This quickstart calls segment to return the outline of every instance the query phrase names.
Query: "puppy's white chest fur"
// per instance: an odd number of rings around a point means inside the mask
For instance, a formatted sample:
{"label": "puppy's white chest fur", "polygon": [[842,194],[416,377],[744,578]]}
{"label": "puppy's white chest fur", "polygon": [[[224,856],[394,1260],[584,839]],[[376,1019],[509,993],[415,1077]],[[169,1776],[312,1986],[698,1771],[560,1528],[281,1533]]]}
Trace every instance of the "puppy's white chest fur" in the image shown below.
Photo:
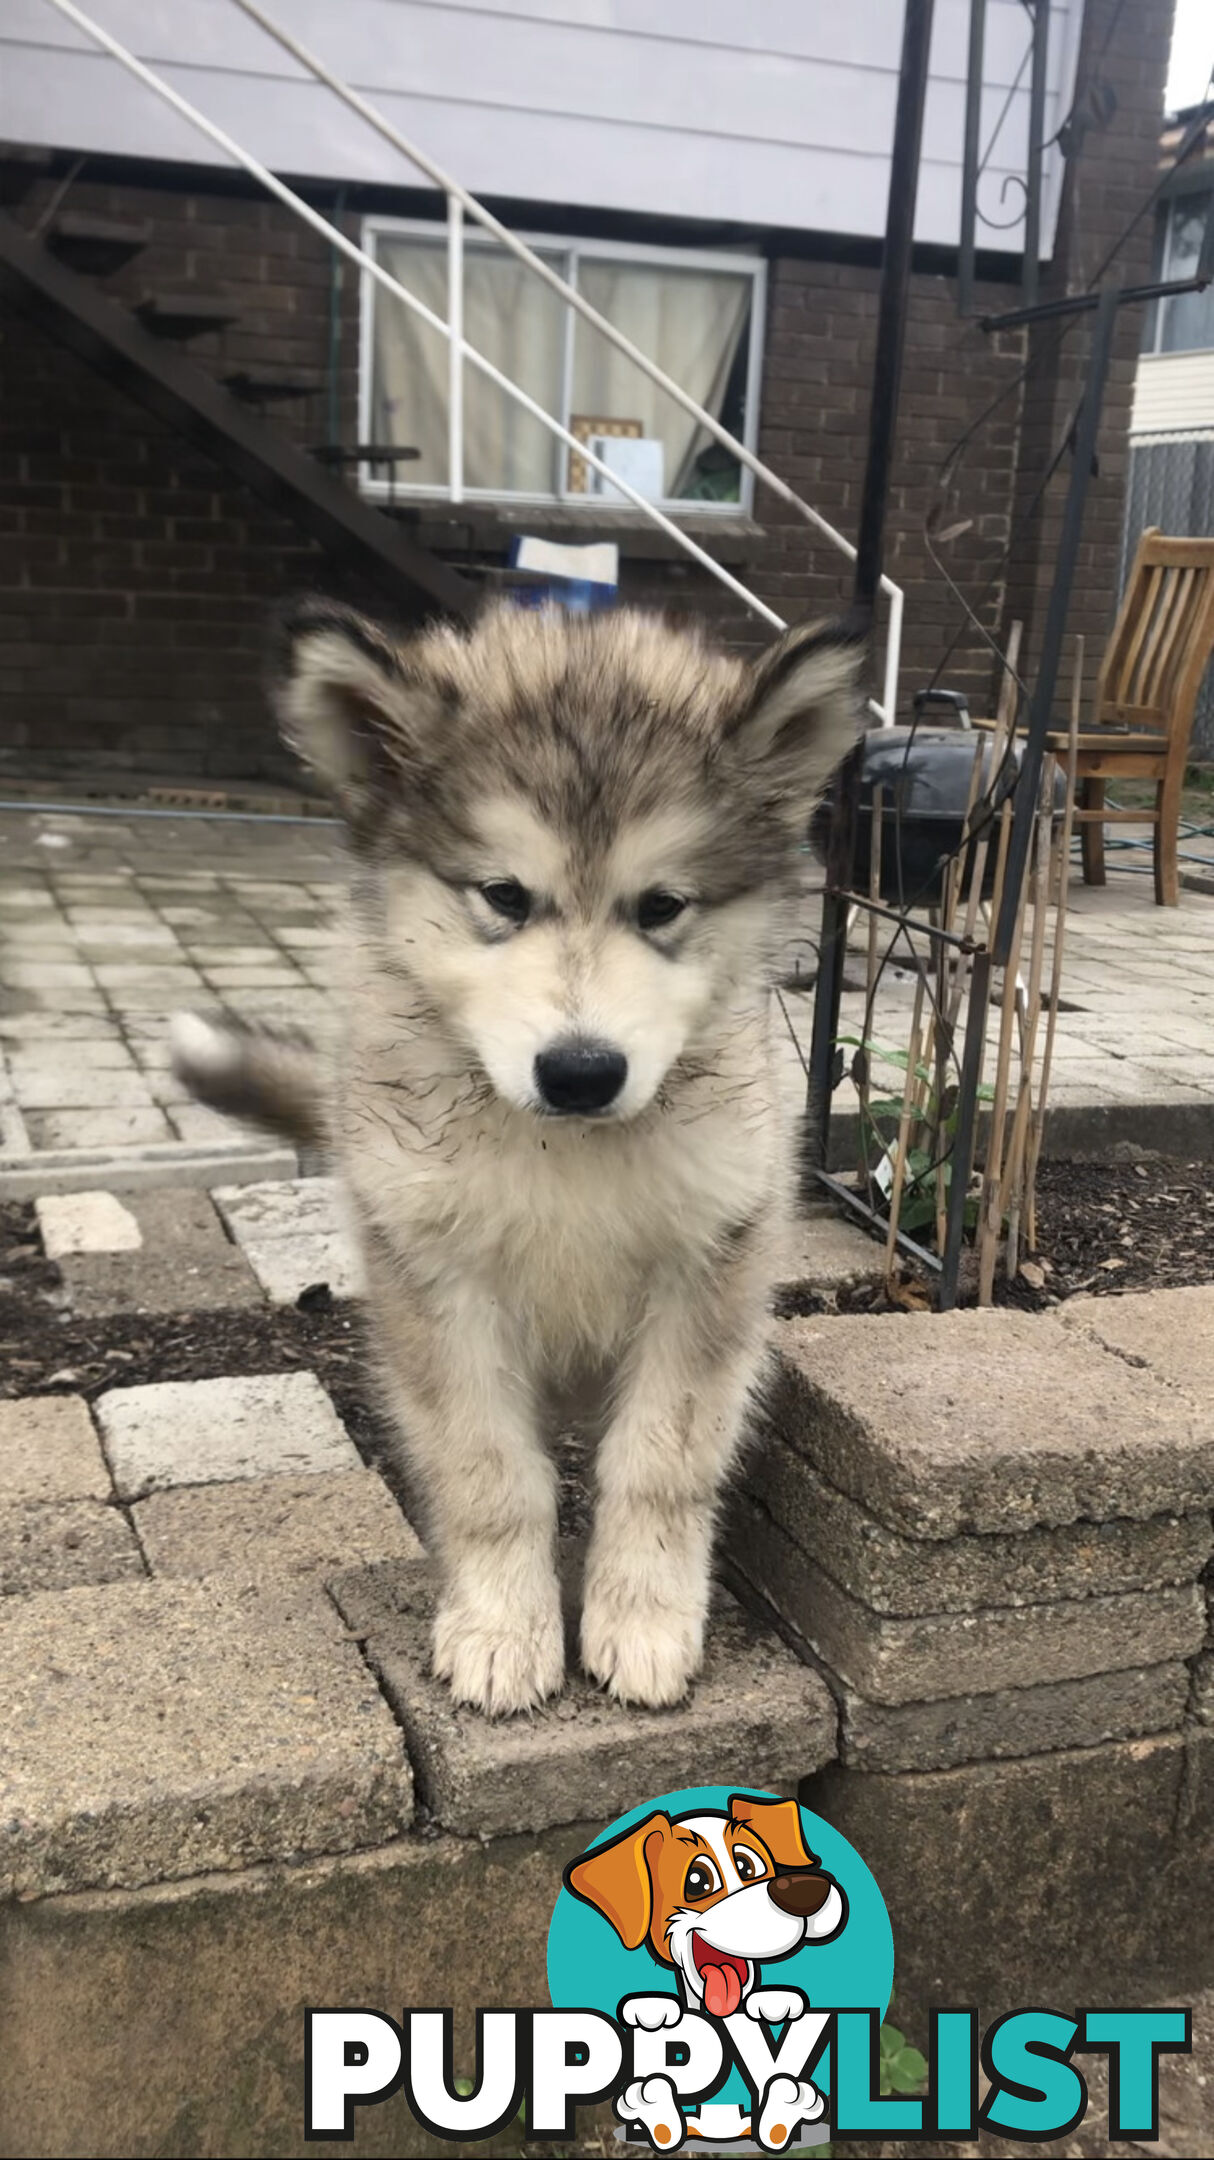
{"label": "puppy's white chest fur", "polygon": [[745,1087],[714,1071],[674,1108],[659,1106],[629,1124],[551,1121],[511,1109],[459,1074],[417,1081],[401,1073],[399,1052],[367,1038],[356,1018],[344,1092],[345,1170],[360,1210],[398,1254],[408,1273],[442,1296],[472,1279],[509,1311],[519,1335],[558,1368],[585,1351],[609,1356],[635,1325],[647,1297],[666,1281],[692,1286],[736,1225],[761,1223],[764,1235],[777,1236],[784,1153],[761,1024],[750,1031]]}

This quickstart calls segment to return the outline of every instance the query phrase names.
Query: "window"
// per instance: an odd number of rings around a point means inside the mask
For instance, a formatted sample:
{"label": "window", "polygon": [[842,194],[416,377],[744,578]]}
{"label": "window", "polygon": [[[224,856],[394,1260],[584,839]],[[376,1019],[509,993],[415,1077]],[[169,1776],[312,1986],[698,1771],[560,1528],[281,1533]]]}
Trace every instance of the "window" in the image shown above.
{"label": "window", "polygon": [[[1196,273],[1208,218],[1214,213],[1214,192],[1204,191],[1174,197],[1169,205],[1165,225],[1161,276],[1164,280],[1183,279]],[[1214,348],[1214,283],[1203,291],[1165,298],[1158,303],[1153,349],[1160,354]]]}
{"label": "window", "polygon": [[[523,263],[467,228],[464,239],[463,307],[465,339],[648,498],[668,508],[750,508],[750,475],[626,356],[576,314]],[[750,448],[756,437],[764,265],[753,257],[533,238],[528,244],[640,349]],[[367,276],[364,280],[360,439],[418,450],[418,458],[397,465],[394,484],[383,466],[362,468],[366,493],[443,497],[450,492],[448,343]],[[627,499],[467,363],[463,371],[462,480],[466,496],[523,501],[607,502],[627,507]],[[446,227],[378,218],[365,224],[363,247],[443,320],[448,316]]]}

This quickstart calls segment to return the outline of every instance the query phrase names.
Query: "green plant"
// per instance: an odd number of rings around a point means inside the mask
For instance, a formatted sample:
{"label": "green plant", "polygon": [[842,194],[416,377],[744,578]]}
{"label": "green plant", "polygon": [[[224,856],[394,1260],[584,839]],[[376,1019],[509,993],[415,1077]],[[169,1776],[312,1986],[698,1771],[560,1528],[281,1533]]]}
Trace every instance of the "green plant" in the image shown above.
{"label": "green plant", "polygon": [[[899,1213],[899,1227],[912,1235],[933,1226],[947,1201],[952,1182],[954,1149],[960,1117],[960,1096],[955,1083],[937,1089],[935,1071],[922,1059],[915,1064],[916,1100],[910,1126]],[[866,1089],[873,1061],[907,1073],[910,1062],[908,1051],[885,1047],[869,1039],[848,1035],[838,1040],[855,1049],[850,1073],[858,1089],[866,1163],[875,1154],[878,1162],[869,1175],[873,1195],[888,1205],[894,1180],[903,1103],[902,1096],[869,1097]],[[979,1203],[977,1190],[966,1195],[964,1219],[967,1230],[976,1227]],[[978,1101],[993,1102],[994,1089],[980,1084]],[[882,1119],[893,1122],[893,1133],[882,1131]]]}
{"label": "green plant", "polygon": [[882,2026],[880,2037],[880,2092],[882,2096],[917,2094],[923,2090],[928,2072],[928,2065],[922,2053],[907,2042],[903,2033],[893,2026],[887,2024]]}

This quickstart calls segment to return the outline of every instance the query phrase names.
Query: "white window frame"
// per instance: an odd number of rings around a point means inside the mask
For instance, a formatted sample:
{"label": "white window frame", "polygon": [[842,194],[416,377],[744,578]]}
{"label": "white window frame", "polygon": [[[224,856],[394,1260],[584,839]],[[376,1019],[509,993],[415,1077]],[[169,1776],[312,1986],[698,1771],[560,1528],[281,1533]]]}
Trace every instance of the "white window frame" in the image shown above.
{"label": "white window frame", "polygon": [[[752,298],[747,357],[747,393],[741,442],[757,456],[766,304],[767,267],[764,258],[739,252],[685,249],[523,232],[518,237],[538,253],[558,253],[563,259],[560,274],[575,286],[581,259],[628,262],[671,268],[745,273],[752,279]],[[554,469],[562,475],[560,491],[536,493],[470,488],[463,484],[436,485],[375,477],[369,464],[358,467],[359,490],[369,500],[541,507],[617,513],[622,508],[641,518],[631,505],[610,504],[567,488],[568,451],[554,438]],[[470,253],[500,252],[492,239],[485,244],[464,229],[453,252],[448,225],[434,220],[373,216],[362,221],[361,246],[376,261],[380,235],[427,239],[461,264]],[[372,440],[375,308],[394,304],[365,269],[360,279],[358,423],[360,443]],[[753,513],[754,474],[741,466],[739,498],[731,502],[693,501],[664,497],[655,505],[670,517],[735,518]],[[553,416],[567,426],[572,389],[576,312],[566,304],[562,375],[562,410]]]}
{"label": "white window frame", "polygon": [[[1214,219],[1214,174],[1208,184],[1177,192],[1168,198],[1166,207],[1160,281],[1165,283],[1175,275],[1172,262],[1174,212],[1178,204],[1196,197],[1204,197],[1208,203],[1207,216]],[[1155,305],[1154,337],[1151,349],[1153,355],[1165,358],[1182,358],[1187,354],[1210,351],[1214,345],[1186,346],[1169,349],[1164,347],[1165,312],[1175,304],[1177,296],[1160,298]]]}

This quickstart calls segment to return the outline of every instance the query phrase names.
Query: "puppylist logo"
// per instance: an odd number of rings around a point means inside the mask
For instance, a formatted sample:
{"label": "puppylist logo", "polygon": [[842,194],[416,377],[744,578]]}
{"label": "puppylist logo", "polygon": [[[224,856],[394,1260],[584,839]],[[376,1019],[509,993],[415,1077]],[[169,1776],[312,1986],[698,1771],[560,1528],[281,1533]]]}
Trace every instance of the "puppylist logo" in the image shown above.
{"label": "puppylist logo", "polygon": [[880,2034],[893,1983],[893,1939],[883,1898],[861,1857],[831,1825],[790,1799],[723,1786],[670,1792],[622,1817],[567,1867],[547,1939],[551,2008],[478,2011],[472,2075],[458,2077],[450,2009],[407,2009],[400,2023],[378,2010],[318,2009],[305,2012],[305,2135],[310,2141],[351,2139],[358,2108],[382,2103],[402,2088],[413,2117],[435,2136],[454,2141],[488,2139],[522,2114],[528,2140],[569,2140],[578,2108],[610,2101],[623,2139],[665,2155],[689,2147],[755,2146],[767,2152],[852,2140],[973,2138],[981,2125],[1028,2144],[1067,2136],[1087,2114],[1087,2083],[1072,2057],[1098,2051],[1110,2056],[1109,2139],[1157,2139],[1160,2053],[1190,2051],[1189,2010],[1014,2011],[981,2032],[977,2011],[965,2008],[932,2012],[923,2095],[880,2093]]}

